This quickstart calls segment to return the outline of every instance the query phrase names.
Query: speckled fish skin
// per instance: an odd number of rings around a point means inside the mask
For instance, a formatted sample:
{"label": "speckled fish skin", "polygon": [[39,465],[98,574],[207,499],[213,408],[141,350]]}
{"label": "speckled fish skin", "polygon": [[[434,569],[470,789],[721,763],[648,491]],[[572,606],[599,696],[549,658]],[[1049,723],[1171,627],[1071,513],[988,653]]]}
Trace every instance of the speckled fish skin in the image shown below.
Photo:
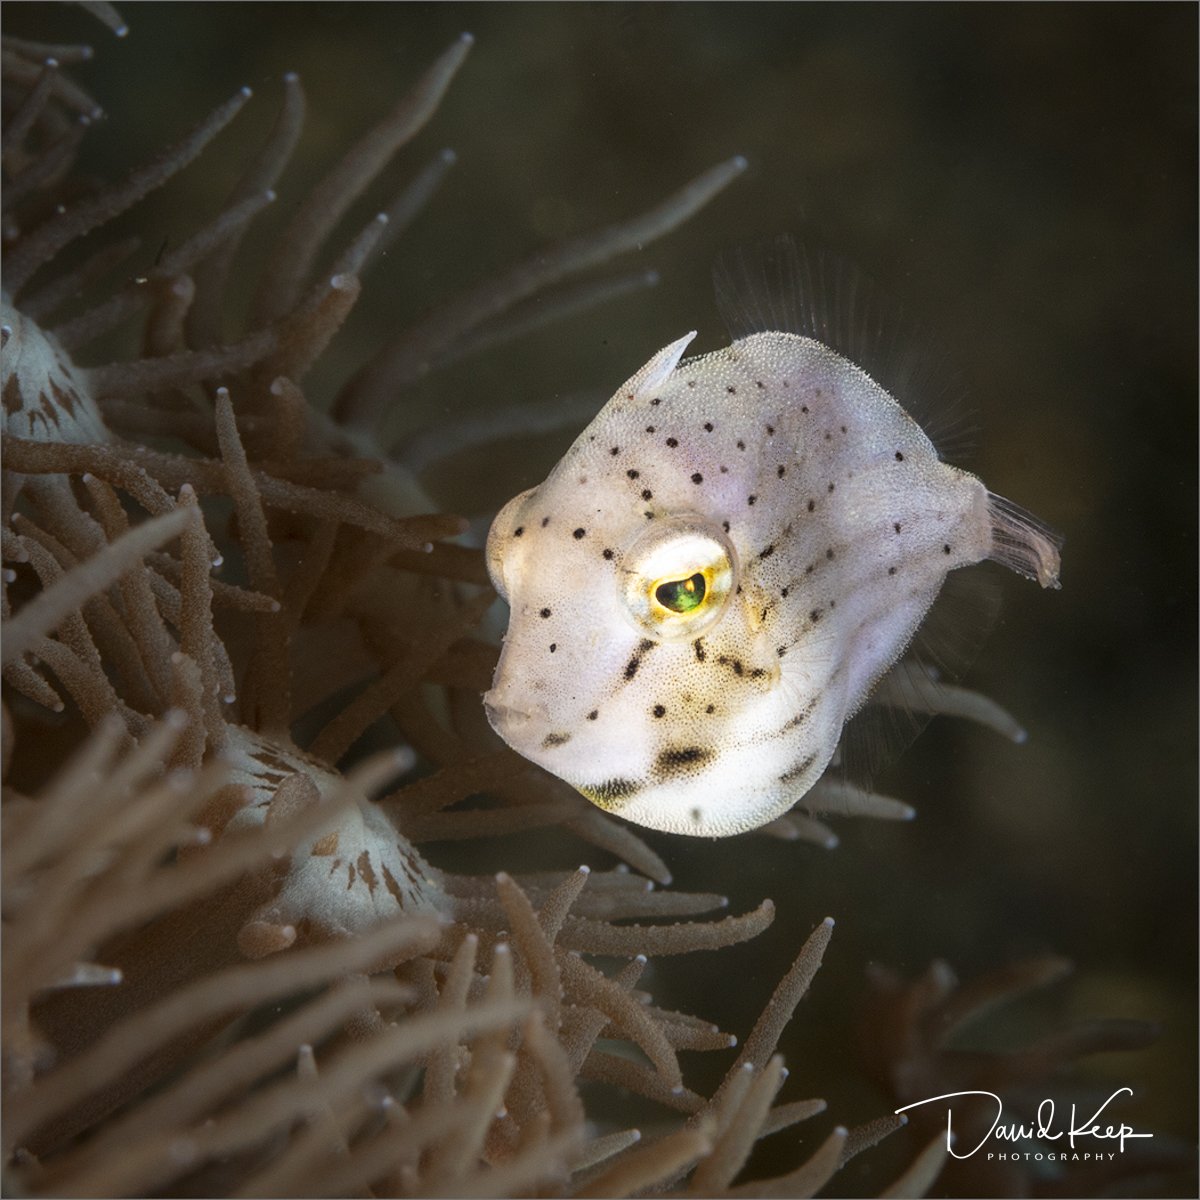
{"label": "speckled fish skin", "polygon": [[515,497],[497,516],[487,541],[491,578],[510,606],[510,622],[486,709],[494,729],[518,752],[562,778],[602,808],[654,829],[711,837],[740,833],[776,818],[795,804],[826,770],[847,721],[906,648],[950,570],[993,557],[1051,587],[1057,584],[1058,551],[1031,519],[989,493],[979,478],[941,462],[930,439],[896,401],[857,366],[810,337],[773,332],[752,334],[719,351],[680,363],[691,334],[663,350],[617,392],[540,486]]}

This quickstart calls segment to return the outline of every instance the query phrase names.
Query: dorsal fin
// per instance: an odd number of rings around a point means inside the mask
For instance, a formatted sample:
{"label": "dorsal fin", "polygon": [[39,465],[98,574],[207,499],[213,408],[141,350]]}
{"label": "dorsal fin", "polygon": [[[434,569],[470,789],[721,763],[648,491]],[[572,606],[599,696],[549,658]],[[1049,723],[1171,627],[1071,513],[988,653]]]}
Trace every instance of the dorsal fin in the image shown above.
{"label": "dorsal fin", "polygon": [[842,257],[821,245],[804,245],[789,234],[734,245],[717,256],[713,276],[717,307],[732,339],[777,330],[818,340],[863,369],[913,416],[937,447],[940,458],[961,462],[969,457],[977,436],[965,408],[966,385],[946,349],[871,280]]}

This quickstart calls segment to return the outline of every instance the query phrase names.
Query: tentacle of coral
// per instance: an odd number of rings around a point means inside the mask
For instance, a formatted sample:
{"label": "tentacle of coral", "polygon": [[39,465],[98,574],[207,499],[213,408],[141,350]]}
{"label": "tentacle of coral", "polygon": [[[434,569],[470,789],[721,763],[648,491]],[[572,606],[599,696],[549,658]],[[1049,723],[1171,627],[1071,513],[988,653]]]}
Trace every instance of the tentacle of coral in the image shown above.
{"label": "tentacle of coral", "polygon": [[[283,75],[283,95],[276,121],[263,146],[231,193],[226,206],[230,209],[256,196],[272,191],[290,160],[303,130],[306,104],[304,91],[300,79],[294,72]],[[242,226],[208,256],[195,273],[197,299],[188,320],[189,342],[194,346],[205,346],[221,342],[223,333],[223,307],[229,276],[246,227]]]}
{"label": "tentacle of coral", "polygon": [[65,705],[59,693],[26,662],[14,662],[3,668],[3,682],[33,703],[56,713],[64,711]]}
{"label": "tentacle of coral", "polygon": [[628,1152],[575,1194],[580,1197],[625,1197],[650,1189],[660,1182],[677,1176],[711,1151],[713,1131],[708,1122],[696,1127],[682,1130]]}
{"label": "tentacle of coral", "polygon": [[7,435],[3,440],[4,455],[8,469],[29,474],[91,473],[129,494],[150,514],[160,515],[173,510],[174,504],[165,488],[142,467],[129,461],[117,448],[106,445],[79,445],[41,442]]}
{"label": "tentacle of coral", "polygon": [[530,986],[547,1006],[547,1015],[552,1029],[556,1030],[560,1024],[563,982],[552,939],[542,927],[528,898],[516,882],[504,871],[496,876],[496,890],[508,920],[512,944],[518,948],[520,957],[517,967],[517,981],[523,992]]}
{"label": "tentacle of coral", "polygon": [[9,50],[28,60],[44,63],[47,58],[54,58],[61,66],[74,65],[91,60],[94,56],[94,49],[90,45],[66,43],[51,43],[17,37],[5,34],[5,44]]}
{"label": "tentacle of coral", "polygon": [[730,1188],[726,1194],[732,1197],[761,1198],[765,1200],[814,1196],[833,1176],[841,1165],[847,1130],[840,1126],[835,1128],[812,1156],[797,1169],[783,1176],[768,1180],[759,1180]]}
{"label": "tentacle of coral", "polygon": [[4,209],[15,208],[37,191],[54,187],[70,170],[74,164],[85,135],[91,124],[90,118],[78,117],[63,131],[52,145],[21,171],[11,176],[4,188]]}
{"label": "tentacle of coral", "polygon": [[[41,54],[33,56],[42,60],[42,66],[36,80],[4,129],[0,147],[0,158],[6,170],[20,169],[20,165],[25,161],[24,143],[40,117],[52,93],[55,78],[60,68],[60,61],[52,55]],[[4,198],[4,209],[9,208],[10,200],[7,194]],[[22,162],[16,161],[19,153]]]}
{"label": "tentacle of coral", "polygon": [[295,993],[326,980],[371,957],[398,960],[423,952],[436,935],[436,923],[424,918],[407,918],[378,927],[358,943],[337,942],[310,949],[292,951],[288,956],[265,963],[236,966],[201,980],[115,1027],[83,1055],[68,1062],[37,1081],[26,1093],[20,1114],[5,1133],[8,1146],[19,1143],[66,1102],[71,1102],[119,1075],[158,1046],[167,1043],[210,1015],[249,1009],[258,1004]]}
{"label": "tentacle of coral", "polygon": [[125,211],[147,194],[163,184],[196,157],[208,142],[238,113],[250,96],[250,89],[244,89],[217,109],[179,142],[145,166],[134,171],[126,182],[105,190],[51,218],[21,241],[9,256],[6,268],[6,287],[10,295],[18,297],[35,271],[54,258],[65,246]]}
{"label": "tentacle of coral", "polygon": [[[90,797],[95,779],[106,777],[107,768],[123,743],[124,726],[118,717],[110,715],[99,723],[92,738],[88,739],[47,788],[35,810],[37,816],[22,828],[20,837],[5,841],[2,847],[5,878],[3,884],[7,903],[10,886],[16,887],[19,895],[21,874],[59,850],[72,835],[77,819],[74,813],[76,806]],[[154,762],[148,756],[149,747],[141,750],[148,764]]]}
{"label": "tentacle of coral", "polygon": [[1022,725],[996,702],[977,692],[939,680],[918,664],[905,663],[886,676],[869,701],[874,704],[895,705],[929,713],[953,716],[973,721],[1014,742],[1022,742],[1028,737]]}
{"label": "tentacle of coral", "polygon": [[277,339],[274,331],[267,330],[250,334],[239,342],[213,350],[186,351],[164,357],[143,359],[133,363],[122,362],[91,368],[89,374],[96,396],[101,398],[115,391],[127,396],[158,391],[215,378],[244,369],[262,360],[276,349]]}
{"label": "tentacle of coral", "polygon": [[632,945],[651,957],[685,953],[703,949],[712,949],[754,937],[764,931],[774,919],[775,906],[768,898],[750,913],[707,923],[689,922],[674,925],[654,926],[639,925],[615,926],[582,918],[570,919],[565,926],[559,940],[564,947],[592,954],[623,954]]}
{"label": "tentacle of coral", "polygon": [[433,1012],[414,1016],[367,1043],[347,1045],[327,1062],[313,1096],[298,1095],[288,1079],[272,1085],[231,1108],[194,1135],[198,1153],[207,1156],[227,1155],[252,1145],[301,1114],[318,1098],[336,1109],[363,1087],[364,1083],[404,1063],[414,1061],[450,1039],[463,1039],[493,1028],[511,1025],[526,1014],[528,1005],[518,1000],[504,1005],[478,1004],[460,1013]]}
{"label": "tentacle of coral", "polygon": [[36,639],[56,629],[62,621],[91,596],[105,589],[143,558],[146,553],[179,535],[192,519],[186,507],[143,522],[112,544],[108,551],[78,565],[27,605],[7,623],[2,657],[5,663],[13,661],[28,650]]}
{"label": "tentacle of coral", "polygon": [[121,38],[127,36],[128,28],[115,6],[107,0],[79,0],[79,6],[109,28],[116,37]]}
{"label": "tentacle of coral", "polygon": [[[275,325],[255,336],[273,335],[277,343],[272,354],[264,359],[258,370],[258,382],[263,383],[282,374],[298,382],[323,353],[348,316],[361,292],[361,281],[354,274],[340,273],[332,275],[316,284],[299,304]],[[375,234],[378,228],[373,221],[367,230]]]}
{"label": "tentacle of coral", "polygon": [[243,233],[255,216],[275,200],[275,194],[267,189],[243,200],[227,209],[169,253],[150,272],[127,285],[101,304],[54,328],[55,337],[70,350],[75,350],[116,327],[148,304],[152,297],[151,285],[185,273]]}
{"label": "tentacle of coral", "polygon": [[745,1164],[761,1132],[772,1102],[783,1082],[784,1074],[782,1057],[775,1055],[761,1072],[745,1071],[747,1086],[743,1096],[733,1105],[731,1092],[722,1111],[730,1110],[728,1119],[722,1120],[720,1132],[709,1155],[704,1158],[693,1173],[688,1190],[692,1195],[703,1196],[725,1191]]}
{"label": "tentacle of coral", "polygon": [[578,805],[579,815],[564,823],[565,827],[585,841],[603,850],[610,852],[636,870],[664,886],[672,882],[671,873],[662,858],[640,837],[627,826],[614,821],[581,799]]}
{"label": "tentacle of coral", "polygon": [[[167,706],[171,683],[169,659],[176,648],[162,621],[150,581],[150,573],[143,559],[143,564],[124,575],[118,582],[123,610],[141,665],[159,701],[147,711],[160,711]],[[86,474],[83,480],[104,527],[107,539],[111,544],[129,529],[128,518],[114,490],[102,481]]]}
{"label": "tentacle of coral", "polygon": [[311,269],[318,250],[353,201],[394,155],[430,119],[473,42],[469,35],[462,36],[433,64],[410,95],[403,98],[392,111],[347,153],[340,164],[315,187],[280,239],[265,274],[254,308],[256,322],[273,321],[294,304]]}
{"label": "tentacle of coral", "polygon": [[[254,469],[253,476],[263,501],[270,507],[297,514],[335,520],[384,536],[392,544],[380,553],[385,554],[397,547],[421,550],[435,539],[457,536],[465,530],[462,519],[445,514],[393,518],[368,505],[349,497],[289,483]],[[61,471],[65,469],[89,470],[114,482],[103,466],[116,460],[149,473],[164,486],[177,489],[190,483],[200,495],[229,493],[225,470],[221,463],[173,455],[138,446],[117,448],[62,446],[60,462],[71,462],[72,468],[53,465],[53,456],[27,457],[34,467],[22,465],[21,470]],[[107,456],[96,452],[111,449],[113,453]],[[8,437],[6,446],[17,441]]]}
{"label": "tentacle of coral", "polygon": [[[251,586],[255,591],[278,599],[281,591],[265,515],[258,489],[250,469],[238,430],[228,390],[220,387],[216,393],[215,410],[217,436],[238,521],[243,550]],[[291,711],[290,678],[286,629],[278,614],[262,614],[255,618],[255,647],[247,674],[247,696],[243,696],[243,716],[250,709],[249,723],[265,733],[277,735],[286,732]]]}
{"label": "tentacle of coral", "polygon": [[894,798],[873,792],[841,780],[831,779],[821,779],[804,799],[804,807],[820,814],[888,820],[910,820],[915,814],[911,806]]}
{"label": "tentacle of coral", "polygon": [[[479,940],[475,934],[468,934],[461,941],[453,959],[439,998],[438,1011],[449,1015],[460,1016],[466,1009],[469,986],[472,980]],[[435,1048],[431,1053],[425,1069],[423,1100],[427,1105],[444,1105],[454,1101],[459,1054],[458,1042],[448,1042]]]}
{"label": "tentacle of coral", "polygon": [[398,662],[348,706],[314,739],[311,748],[313,754],[336,763],[371,724],[407,695],[413,692],[430,665],[461,635],[476,625],[491,602],[491,596],[483,596],[465,603],[452,619],[431,630],[418,647],[414,646],[411,653]]}
{"label": "tentacle of coral", "polygon": [[658,206],[643,215],[538,253],[512,269],[508,274],[453,301],[418,324],[394,344],[379,354],[339,396],[335,411],[342,422],[363,429],[377,429],[384,414],[385,398],[403,390],[454,342],[522,300],[551,285],[661,237],[706,204],[745,169],[745,160],[737,157],[710,169]]}
{"label": "tentacle of coral", "polygon": [[568,990],[587,996],[588,1002],[609,1017],[614,1027],[640,1047],[653,1064],[668,1089],[682,1086],[682,1076],[675,1052],[661,1029],[628,993],[574,954],[560,951],[554,956],[564,985]]}
{"label": "tentacle of coral", "polygon": [[183,352],[185,348],[184,324],[194,299],[195,287],[192,278],[184,273],[172,277],[149,280],[147,286],[150,296],[143,338],[143,357],[166,357]]}
{"label": "tentacle of coral", "polygon": [[106,245],[98,249],[79,266],[46,283],[43,287],[21,300],[21,312],[32,320],[42,322],[64,304],[84,293],[86,289],[125,262],[137,251],[142,240],[135,236]]}
{"label": "tentacle of coral", "polygon": [[[76,113],[96,120],[102,115],[102,111],[91,96],[75,81],[60,71],[55,71],[50,78],[50,89],[52,97]],[[18,84],[30,89],[36,86],[44,70],[44,62],[30,62],[14,52],[7,38],[5,48],[0,53],[6,83]]]}
{"label": "tentacle of coral", "polygon": [[797,811],[792,811],[754,831],[758,835],[771,837],[786,841],[805,841],[826,849],[833,849],[838,845],[839,839],[832,829],[816,819]]}
{"label": "tentacle of coral", "polygon": [[923,1149],[904,1172],[889,1185],[879,1192],[880,1200],[905,1200],[910,1197],[921,1197],[929,1194],[945,1163],[947,1155],[946,1139],[940,1132]]}
{"label": "tentacle of coral", "polygon": [[[833,920],[827,917],[809,936],[792,966],[776,988],[746,1041],[732,1071],[748,1061],[757,1069],[761,1070],[775,1051],[779,1038],[799,1001],[803,997],[820,967],[824,952],[832,936]],[[718,1102],[727,1084],[723,1083],[713,1098],[713,1104]]]}

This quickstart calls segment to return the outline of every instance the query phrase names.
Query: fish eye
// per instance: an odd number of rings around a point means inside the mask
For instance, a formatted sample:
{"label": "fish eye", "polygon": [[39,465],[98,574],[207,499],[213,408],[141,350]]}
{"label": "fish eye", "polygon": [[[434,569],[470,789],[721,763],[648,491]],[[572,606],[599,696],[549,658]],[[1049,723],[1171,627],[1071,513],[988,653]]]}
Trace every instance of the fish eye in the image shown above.
{"label": "fish eye", "polygon": [[627,612],[640,631],[660,641],[698,637],[718,621],[736,584],[737,569],[734,548],[722,531],[704,519],[673,515],[657,522],[653,528],[644,531],[622,554],[622,589]]}
{"label": "fish eye", "polygon": [[707,587],[704,573],[698,572],[685,579],[671,580],[659,583],[654,587],[654,597],[658,604],[671,612],[682,614],[694,611],[704,603]]}

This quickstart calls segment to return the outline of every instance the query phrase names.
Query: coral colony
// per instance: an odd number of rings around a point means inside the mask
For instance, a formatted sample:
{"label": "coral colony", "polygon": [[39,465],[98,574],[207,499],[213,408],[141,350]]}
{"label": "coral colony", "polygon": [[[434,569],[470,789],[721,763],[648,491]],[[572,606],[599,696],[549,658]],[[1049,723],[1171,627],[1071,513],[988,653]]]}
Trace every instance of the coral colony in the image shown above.
{"label": "coral colony", "polygon": [[[735,946],[771,924],[773,904],[726,916],[723,896],[670,891],[667,865],[636,833],[497,741],[478,698],[490,685],[499,650],[477,631],[493,597],[482,552],[455,543],[462,520],[412,508],[415,482],[387,452],[387,399],[469,341],[498,336],[531,295],[569,283],[574,305],[611,291],[612,279],[575,278],[687,221],[741,172],[740,159],[716,165],[649,212],[549,250],[450,302],[379,350],[322,415],[307,402],[304,380],[359,298],[370,260],[433,195],[453,156],[438,155],[358,233],[340,235],[341,217],[435,110],[472,46],[464,36],[319,181],[272,242],[243,324],[229,327],[241,243],[259,233],[302,131],[306,96],[297,76],[283,79],[274,128],[219,213],[139,275],[138,241],[110,238],[103,227],[189,166],[251,99],[241,91],[127,178],[88,190],[72,169],[98,105],[71,77],[88,48],[7,39],[4,46],[3,919],[6,1187],[28,1195],[637,1195],[653,1189],[689,1194],[813,1195],[850,1158],[904,1123],[892,1116],[807,1137],[785,1175],[746,1182],[744,1169],[758,1140],[823,1112],[776,1054],[777,1041],[819,968],[834,922],[818,922],[743,1040],[692,1014],[665,1009],[638,986],[650,960]],[[452,874],[421,844],[525,831],[559,838],[580,869]],[[892,1191],[919,1195],[936,1179],[946,1153],[934,1129]],[[728,1069],[715,1089],[694,1090],[679,1058],[683,1050],[721,1055]],[[94,346],[112,329],[139,329],[140,354],[101,364]],[[1050,976],[1037,964],[976,993],[980,1006]],[[631,1127],[619,1100],[632,1092],[653,1118]],[[382,724],[394,749],[363,754],[364,734]],[[825,826],[797,813],[789,833],[823,840]],[[119,25],[106,4],[87,8]]]}

